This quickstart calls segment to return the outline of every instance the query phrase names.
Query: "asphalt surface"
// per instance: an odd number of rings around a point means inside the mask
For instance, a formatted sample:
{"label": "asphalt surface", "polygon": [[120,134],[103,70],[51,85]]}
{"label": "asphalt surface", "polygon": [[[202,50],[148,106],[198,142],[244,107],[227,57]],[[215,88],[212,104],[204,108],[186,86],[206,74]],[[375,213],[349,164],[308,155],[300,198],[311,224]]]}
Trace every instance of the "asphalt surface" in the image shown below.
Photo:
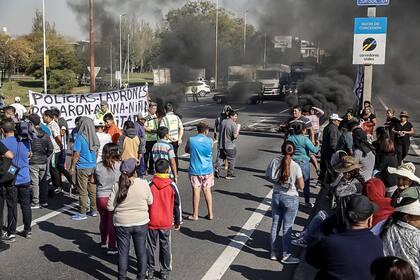
{"label": "asphalt surface", "polygon": [[[265,169],[268,163],[279,151],[283,141],[280,134],[271,132],[278,123],[288,117],[286,103],[272,101],[259,105],[233,105],[239,112],[239,122],[245,127],[238,140],[238,154],[235,180],[217,179],[213,192],[215,220],[209,221],[204,218],[206,214],[204,199],[201,200],[200,219],[194,222],[185,220],[180,231],[172,233],[173,270],[170,279],[230,279],[292,279],[296,266],[282,266],[280,262],[269,260],[269,233],[271,224],[270,197],[271,187],[264,178]],[[30,241],[19,236],[9,250],[0,253],[0,279],[114,279],[117,275],[117,256],[107,256],[100,247],[99,218],[90,217],[84,221],[72,221],[70,217],[76,210],[77,200],[61,193],[50,200],[50,207],[46,209],[33,210],[33,220],[38,222],[33,228],[33,237]],[[186,136],[196,133],[191,125],[205,117],[212,126],[214,118],[218,116],[223,106],[214,103],[209,96],[201,99],[199,103],[185,103],[179,110],[186,124]],[[181,174],[178,185],[181,193],[184,217],[191,214],[192,203],[191,188],[187,177],[188,155],[183,153],[183,147],[179,150]],[[301,206],[294,228],[300,231],[308,218],[310,209]],[[135,255],[132,249],[128,278],[135,279]],[[315,193],[311,200],[315,201]],[[312,189],[314,193],[318,190]]]}

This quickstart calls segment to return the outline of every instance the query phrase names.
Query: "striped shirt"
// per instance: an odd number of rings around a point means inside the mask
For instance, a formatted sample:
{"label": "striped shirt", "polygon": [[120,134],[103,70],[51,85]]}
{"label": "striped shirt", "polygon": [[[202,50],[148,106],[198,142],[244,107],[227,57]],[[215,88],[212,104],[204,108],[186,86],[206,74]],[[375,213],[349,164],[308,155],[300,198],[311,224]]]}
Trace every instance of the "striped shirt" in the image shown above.
{"label": "striped shirt", "polygon": [[[169,161],[174,158],[176,157],[175,154],[173,146],[166,140],[162,139],[158,140],[156,144],[153,145],[152,149],[152,153],[153,161],[155,162],[160,159],[165,159]],[[172,178],[173,174],[172,169],[170,172]]]}

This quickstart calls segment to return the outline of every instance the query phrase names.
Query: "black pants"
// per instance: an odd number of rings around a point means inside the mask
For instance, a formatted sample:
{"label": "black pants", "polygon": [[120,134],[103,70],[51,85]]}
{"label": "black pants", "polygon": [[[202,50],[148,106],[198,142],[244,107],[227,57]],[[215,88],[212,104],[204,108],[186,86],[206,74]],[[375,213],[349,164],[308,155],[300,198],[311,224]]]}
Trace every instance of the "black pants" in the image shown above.
{"label": "black pants", "polygon": [[4,186],[0,186],[0,236],[2,236],[4,227],[4,210],[5,202],[6,190]]}
{"label": "black pants", "polygon": [[147,237],[147,270],[149,274],[154,273],[155,269],[155,259],[156,247],[159,240],[159,257],[161,269],[161,275],[167,275],[171,269],[171,246],[170,241],[171,231],[170,229],[164,230],[155,230],[149,229]]}
{"label": "black pants", "polygon": [[51,178],[54,189],[61,188],[62,186],[62,181],[61,174],[59,168],[59,161],[61,154],[61,152],[57,152],[59,153],[55,153],[55,160],[54,158],[55,163],[54,165],[52,160],[50,166],[50,170]]}
{"label": "black pants", "polygon": [[233,176],[234,174],[234,170],[236,162],[236,156],[237,152],[236,148],[232,149],[219,149],[218,156],[216,163],[215,170],[218,174],[220,174],[222,165],[223,165],[224,160],[227,160],[228,166],[227,176]]}
{"label": "black pants", "polygon": [[172,145],[174,149],[175,156],[176,156],[175,158],[177,170],[178,172],[179,167],[178,156],[178,152],[179,146],[178,141],[174,141],[176,142],[171,142]]}
{"label": "black pants", "polygon": [[396,143],[397,157],[398,161],[398,165],[401,165],[402,162],[408,154],[409,149],[410,145],[410,143],[408,142],[404,143]]}
{"label": "black pants", "polygon": [[152,150],[154,143],[155,145],[157,141],[146,141],[146,152],[144,156],[144,160],[145,168],[148,172],[148,174],[154,174],[154,163],[152,154]]}
{"label": "black pants", "polygon": [[135,252],[137,259],[137,280],[144,280],[146,275],[147,262],[146,245],[146,239],[148,231],[148,225],[126,227],[118,226],[116,227],[117,243],[119,256],[118,263],[118,280],[126,279],[127,272],[129,259],[130,243],[130,238],[133,238]]}
{"label": "black pants", "polygon": [[326,154],[321,154],[320,163],[320,173],[318,179],[321,184],[323,184],[325,180],[325,178],[332,155]]}
{"label": "black pants", "polygon": [[15,234],[17,225],[17,203],[20,202],[23,217],[24,229],[26,231],[31,231],[31,226],[32,216],[30,204],[30,188],[28,183],[27,185],[23,185],[15,186],[12,185],[4,186],[3,190],[0,193],[0,207],[1,222],[3,225],[4,206],[4,201],[7,205],[7,234]]}

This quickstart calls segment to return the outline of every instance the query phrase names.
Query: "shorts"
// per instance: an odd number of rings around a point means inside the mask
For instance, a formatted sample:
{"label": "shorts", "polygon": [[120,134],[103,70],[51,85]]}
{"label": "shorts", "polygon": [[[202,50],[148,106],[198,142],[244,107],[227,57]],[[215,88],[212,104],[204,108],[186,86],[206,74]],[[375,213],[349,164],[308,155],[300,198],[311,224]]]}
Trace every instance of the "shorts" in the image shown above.
{"label": "shorts", "polygon": [[211,174],[205,175],[198,175],[200,176],[194,175],[190,175],[190,181],[193,188],[196,188],[209,189],[214,186],[214,175],[212,172]]}

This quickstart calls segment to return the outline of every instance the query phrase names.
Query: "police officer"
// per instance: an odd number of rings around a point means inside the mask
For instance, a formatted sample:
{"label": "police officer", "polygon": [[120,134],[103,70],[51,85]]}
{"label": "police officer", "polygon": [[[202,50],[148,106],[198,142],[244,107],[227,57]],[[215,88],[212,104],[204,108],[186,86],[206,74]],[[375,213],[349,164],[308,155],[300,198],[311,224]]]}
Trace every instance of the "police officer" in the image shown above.
{"label": "police officer", "polygon": [[168,127],[169,131],[169,139],[174,149],[175,154],[176,156],[176,160],[177,170],[178,168],[178,148],[182,143],[183,130],[183,126],[182,122],[178,116],[174,113],[173,106],[171,103],[167,103],[165,107],[166,115],[166,116],[162,118],[160,122],[160,126]]}
{"label": "police officer", "polygon": [[159,122],[158,118],[156,114],[157,110],[157,104],[151,101],[149,104],[148,114],[146,117],[146,121],[144,125],[146,133],[146,152],[144,158],[145,167],[149,175],[154,173],[154,164],[152,154],[151,155],[153,145],[157,142],[158,139],[157,130],[159,126]]}

